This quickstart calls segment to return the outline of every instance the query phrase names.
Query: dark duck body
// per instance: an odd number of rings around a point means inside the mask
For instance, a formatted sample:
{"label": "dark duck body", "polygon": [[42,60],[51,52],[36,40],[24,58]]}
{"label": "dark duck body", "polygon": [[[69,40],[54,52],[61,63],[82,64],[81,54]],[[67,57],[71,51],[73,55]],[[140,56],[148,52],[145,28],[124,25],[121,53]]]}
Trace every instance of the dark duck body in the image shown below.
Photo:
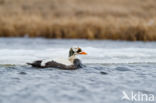
{"label": "dark duck body", "polygon": [[74,70],[80,68],[82,68],[84,66],[81,62],[80,59],[76,58],[76,55],[81,54],[85,55],[88,53],[82,52],[81,48],[77,47],[79,48],[71,48],[69,52],[69,57],[67,61],[69,63],[60,63],[62,62],[52,60],[48,61],[39,60],[35,61],[32,63],[27,63],[27,64],[32,66],[33,67],[42,68],[46,68],[50,67],[62,69],[67,70]]}

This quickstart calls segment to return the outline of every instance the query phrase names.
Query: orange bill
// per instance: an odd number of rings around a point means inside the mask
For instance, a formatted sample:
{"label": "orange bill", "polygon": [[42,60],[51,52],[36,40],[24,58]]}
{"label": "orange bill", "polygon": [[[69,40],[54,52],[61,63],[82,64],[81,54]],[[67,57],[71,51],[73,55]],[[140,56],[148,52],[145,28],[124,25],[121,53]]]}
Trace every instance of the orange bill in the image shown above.
{"label": "orange bill", "polygon": [[87,53],[85,52],[81,52],[78,54],[87,55]]}

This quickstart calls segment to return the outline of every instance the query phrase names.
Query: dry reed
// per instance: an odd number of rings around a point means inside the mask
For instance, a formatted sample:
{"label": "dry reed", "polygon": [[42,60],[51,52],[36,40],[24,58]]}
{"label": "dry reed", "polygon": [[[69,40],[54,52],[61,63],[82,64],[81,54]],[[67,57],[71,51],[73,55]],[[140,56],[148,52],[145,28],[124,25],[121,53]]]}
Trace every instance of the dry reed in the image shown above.
{"label": "dry reed", "polygon": [[75,38],[98,39],[102,39],[123,40],[127,40],[134,41],[139,40],[148,41],[152,41],[156,40],[156,0],[26,0],[28,1],[22,0],[0,0],[0,37],[22,37],[26,36],[31,37],[59,38]]}

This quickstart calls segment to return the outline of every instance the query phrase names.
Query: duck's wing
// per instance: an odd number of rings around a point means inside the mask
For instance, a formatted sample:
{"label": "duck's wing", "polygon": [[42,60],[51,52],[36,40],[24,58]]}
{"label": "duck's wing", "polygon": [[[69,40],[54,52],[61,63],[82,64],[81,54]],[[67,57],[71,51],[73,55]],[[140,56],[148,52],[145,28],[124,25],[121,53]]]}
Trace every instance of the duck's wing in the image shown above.
{"label": "duck's wing", "polygon": [[52,62],[52,61],[57,63],[62,64],[69,66],[70,65],[74,65],[67,59],[62,58],[58,59],[48,59],[42,60],[41,65],[42,67],[46,66],[46,63],[51,62]]}
{"label": "duck's wing", "polygon": [[73,70],[84,67],[84,66],[79,59],[75,59],[74,62],[74,64],[70,65],[68,65],[60,63],[57,62],[52,60],[53,61],[48,61],[48,62],[41,60],[35,61],[32,63],[28,63],[26,64],[33,66],[31,67],[44,68],[50,67],[57,68],[65,70]]}
{"label": "duck's wing", "polygon": [[53,61],[50,61],[46,63],[45,66],[46,67],[52,67],[61,69],[66,70],[74,70],[78,68],[74,65],[64,65],[64,64]]}

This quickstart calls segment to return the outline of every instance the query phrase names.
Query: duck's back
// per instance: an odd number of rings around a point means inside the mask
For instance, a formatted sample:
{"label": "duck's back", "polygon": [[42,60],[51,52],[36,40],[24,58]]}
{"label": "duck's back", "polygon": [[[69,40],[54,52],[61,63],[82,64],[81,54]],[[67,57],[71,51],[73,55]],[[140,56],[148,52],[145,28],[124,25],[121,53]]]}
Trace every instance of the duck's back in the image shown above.
{"label": "duck's back", "polygon": [[60,64],[69,65],[67,66],[72,65],[74,64],[67,59],[61,58],[59,59],[52,59],[54,60],[48,59],[42,60],[41,65],[41,66],[45,66],[47,62],[49,62],[53,61]]}
{"label": "duck's back", "polygon": [[78,68],[74,65],[67,65],[60,63],[59,63],[55,61],[50,61],[45,64],[45,68],[50,67],[52,67],[66,70],[73,70]]}

